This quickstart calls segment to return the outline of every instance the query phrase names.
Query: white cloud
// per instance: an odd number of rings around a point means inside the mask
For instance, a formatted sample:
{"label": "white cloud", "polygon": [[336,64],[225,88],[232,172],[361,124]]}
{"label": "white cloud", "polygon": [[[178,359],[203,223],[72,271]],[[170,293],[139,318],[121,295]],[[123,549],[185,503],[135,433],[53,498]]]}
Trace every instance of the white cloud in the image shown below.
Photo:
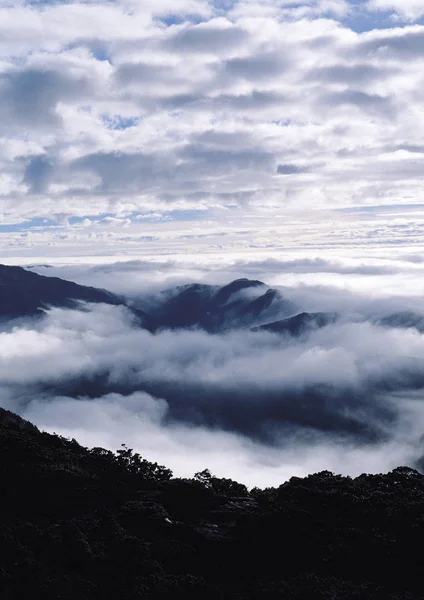
{"label": "white cloud", "polygon": [[369,0],[368,5],[371,10],[392,10],[397,13],[399,16],[408,20],[416,20],[424,15],[424,8],[422,0]]}
{"label": "white cloud", "polygon": [[[331,1],[294,3],[256,2],[124,2],[106,3],[2,4],[0,23],[0,167],[3,173],[0,188],[0,217],[3,222],[19,224],[32,219],[68,219],[66,233],[32,224],[30,236],[6,232],[1,243],[12,257],[14,248],[31,255],[60,252],[64,257],[84,253],[88,243],[78,228],[79,220],[90,219],[96,232],[84,228],[98,254],[106,253],[105,243],[115,245],[112,251],[142,253],[147,239],[140,213],[164,215],[149,227],[152,249],[174,251],[168,229],[162,225],[171,210],[210,210],[208,230],[227,235],[228,207],[236,209],[240,220],[259,223],[281,216],[289,223],[296,211],[316,210],[314,221],[326,227],[329,210],[348,206],[422,203],[421,174],[423,127],[421,65],[424,31],[422,26],[375,30],[358,35],[342,21],[352,7],[346,2]],[[116,217],[117,228],[101,234],[95,222]],[[122,218],[132,220],[125,237],[118,231]],[[264,226],[261,245],[276,238]],[[216,243],[230,250],[230,238]]]}
{"label": "white cloud", "polygon": [[[309,473],[330,470],[356,476],[366,468],[367,472],[383,472],[414,460],[417,453],[413,443],[407,444],[401,439],[396,438],[390,442],[372,447],[333,443],[325,438],[319,439],[311,446],[296,443],[284,449],[265,447],[233,433],[197,427],[188,427],[180,424],[164,425],[167,408],[166,402],[138,392],[128,396],[111,394],[95,399],[60,397],[48,400],[38,399],[31,402],[23,413],[26,418],[35,421],[44,430],[75,438],[81,443],[90,447],[99,446],[116,450],[124,443],[142,453],[144,457],[173,469],[176,476],[192,477],[194,473],[207,468],[219,476],[231,478],[253,487],[277,486],[294,475],[305,476]],[[412,415],[416,420],[419,415],[405,403],[405,412],[410,413],[404,420],[407,428]]]}

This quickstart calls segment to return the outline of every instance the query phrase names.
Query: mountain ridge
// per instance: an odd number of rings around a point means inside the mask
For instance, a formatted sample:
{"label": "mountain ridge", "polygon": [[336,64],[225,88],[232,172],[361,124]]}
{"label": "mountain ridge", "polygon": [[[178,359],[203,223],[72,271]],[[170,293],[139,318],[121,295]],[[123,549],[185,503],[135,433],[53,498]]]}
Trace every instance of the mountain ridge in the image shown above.
{"label": "mountain ridge", "polygon": [[361,475],[353,479],[326,471],[291,479],[275,488],[249,490],[234,480],[216,477],[206,469],[190,479],[174,478],[170,469],[146,460],[124,444],[115,452],[101,448],[85,448],[72,439],[46,433],[14,414],[0,408],[0,466],[2,481],[0,532],[0,596],[6,600],[34,597],[49,600],[102,600],[106,597],[118,597],[124,600],[172,600],[176,598],[216,600],[309,600],[313,598],[347,600],[422,600],[424,574],[415,552],[424,534],[424,475],[409,467],[400,467],[387,474]]}
{"label": "mountain ridge", "polygon": [[[78,308],[78,302],[103,303],[115,306],[124,305],[134,314],[139,325],[152,332],[167,329],[199,328],[214,334],[233,329],[249,327],[258,321],[264,322],[276,314],[289,314],[295,311],[294,305],[282,297],[278,291],[257,280],[237,279],[223,286],[195,283],[164,290],[150,304],[144,300],[145,306],[131,302],[124,297],[112,293],[104,289],[82,285],[59,278],[36,274],[21,267],[0,265],[0,320],[39,316],[51,305],[66,308]],[[259,290],[261,292],[249,297],[250,292]]]}

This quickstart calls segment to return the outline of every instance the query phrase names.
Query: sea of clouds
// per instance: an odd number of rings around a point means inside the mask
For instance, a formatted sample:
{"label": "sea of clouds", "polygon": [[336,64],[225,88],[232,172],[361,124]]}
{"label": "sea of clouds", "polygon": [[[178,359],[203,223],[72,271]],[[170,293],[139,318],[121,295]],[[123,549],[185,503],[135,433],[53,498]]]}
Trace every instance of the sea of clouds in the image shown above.
{"label": "sea of clouds", "polygon": [[[337,321],[321,329],[314,329],[296,338],[247,329],[214,334],[199,330],[160,331],[154,334],[137,326],[131,311],[122,306],[82,305],[79,310],[49,309],[43,318],[4,325],[0,337],[0,373],[2,405],[21,414],[42,428],[75,438],[87,446],[99,445],[115,449],[125,442],[146,457],[171,467],[177,475],[189,476],[204,468],[251,485],[275,485],[293,475],[328,469],[353,475],[365,471],[383,471],[402,464],[417,465],[424,452],[423,434],[424,420],[424,337],[419,324],[415,327],[393,327],[380,323],[384,317],[406,311],[424,317],[419,273],[423,267],[418,255],[406,256],[403,261],[364,261],[355,267],[352,262],[325,258],[290,260],[271,258],[261,261],[235,260],[224,268],[216,264],[135,261],[92,266],[72,265],[33,268],[37,271],[102,286],[123,294],[139,307],[163,288],[198,279],[210,283],[224,283],[246,273],[258,278],[260,271],[277,281],[280,292],[303,311],[335,311],[340,315]],[[387,277],[411,282],[409,293],[399,287],[397,295],[384,286]],[[345,276],[351,283],[350,287],[343,286]]]}

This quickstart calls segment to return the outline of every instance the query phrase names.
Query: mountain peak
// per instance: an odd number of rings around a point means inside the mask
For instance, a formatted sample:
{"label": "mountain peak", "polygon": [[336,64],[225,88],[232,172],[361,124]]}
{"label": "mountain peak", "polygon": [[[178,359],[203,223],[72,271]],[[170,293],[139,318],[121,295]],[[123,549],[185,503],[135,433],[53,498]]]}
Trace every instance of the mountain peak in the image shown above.
{"label": "mountain peak", "polygon": [[228,301],[228,300],[232,295],[245,289],[253,288],[262,286],[266,286],[263,282],[256,280],[250,280],[246,278],[241,278],[235,280],[224,286],[220,288],[220,289],[216,295],[216,301],[217,301],[223,304]]}

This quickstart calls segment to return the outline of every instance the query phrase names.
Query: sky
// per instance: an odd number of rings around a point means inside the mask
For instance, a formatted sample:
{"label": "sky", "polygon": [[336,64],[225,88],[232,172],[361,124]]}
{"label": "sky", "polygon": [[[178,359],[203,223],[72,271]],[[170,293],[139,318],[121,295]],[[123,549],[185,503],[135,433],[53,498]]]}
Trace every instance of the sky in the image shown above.
{"label": "sky", "polygon": [[385,244],[401,248],[421,245],[423,222],[423,98],[424,3],[420,0],[156,0],[130,0],[73,2],[0,0],[0,245],[5,263],[105,261],[145,257],[208,254],[234,255],[257,250],[264,252],[355,249]]}

